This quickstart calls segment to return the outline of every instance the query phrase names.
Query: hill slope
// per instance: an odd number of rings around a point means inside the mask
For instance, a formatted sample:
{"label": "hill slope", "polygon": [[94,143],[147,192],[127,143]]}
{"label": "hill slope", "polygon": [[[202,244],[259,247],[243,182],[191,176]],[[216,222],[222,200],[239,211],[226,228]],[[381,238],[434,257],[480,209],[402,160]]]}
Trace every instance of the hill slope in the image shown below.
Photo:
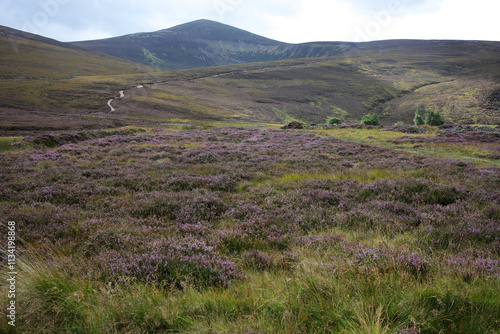
{"label": "hill slope", "polygon": [[190,79],[156,79],[154,83],[143,88],[127,90],[124,99],[116,100],[117,109],[139,119],[143,115],[156,120],[181,119],[189,121],[246,123],[250,122],[283,123],[293,119],[311,123],[323,123],[327,116],[339,116],[346,122],[359,122],[365,113],[377,113],[383,125],[401,121],[411,124],[417,104],[422,109],[440,110],[446,121],[457,123],[477,123],[500,124],[500,56],[500,43],[471,41],[384,41],[354,45],[347,54],[326,58],[313,58],[250,64],[214,69],[185,70],[184,74],[191,73]]}
{"label": "hill slope", "polygon": [[0,78],[21,78],[25,77],[34,78],[61,78],[80,75],[101,75],[145,72],[146,67],[116,58],[109,55],[78,47],[69,43],[65,43],[2,26],[0,26]]}
{"label": "hill slope", "polygon": [[204,67],[243,63],[310,57],[320,57],[336,55],[349,49],[351,44],[347,43],[310,43],[294,45],[275,41],[231,26],[208,20],[200,20],[176,26],[172,28],[149,33],[140,33],[107,39],[91,41],[76,42],[72,44],[82,47],[106,53],[116,57],[148,65],[167,70]]}
{"label": "hill slope", "polygon": [[105,120],[86,117],[76,122],[73,110],[93,110],[101,108],[109,96],[113,96],[116,88],[112,84],[96,85],[89,76],[106,76],[121,74],[138,74],[151,72],[153,69],[101,53],[6,27],[0,26],[0,129],[19,128],[33,129],[39,127],[46,129],[59,128],[74,128],[76,123],[92,127],[109,126],[113,123]]}
{"label": "hill slope", "polygon": [[[164,72],[71,45],[4,28],[0,36],[3,42],[0,48],[0,129],[62,129],[88,127],[105,127],[130,124],[156,126],[166,123],[177,123],[197,125],[212,124],[280,124],[295,119],[310,123],[323,123],[327,116],[339,116],[346,122],[358,122],[365,113],[377,113],[382,124],[391,124],[397,121],[411,123],[417,104],[424,110],[429,109],[440,110],[447,122],[500,124],[500,43],[475,41],[429,41],[407,40],[339,44],[343,51],[331,57],[293,59],[178,70]],[[235,28],[227,30],[226,26],[205,22],[209,28],[221,28],[226,33],[227,45],[245,37],[246,43],[240,55],[250,45],[277,50],[273,43],[279,43]],[[186,34],[200,28],[199,36],[209,36],[201,21],[174,28]],[[312,52],[311,44],[295,46],[294,52]],[[324,47],[324,51],[331,47],[331,43],[316,43],[316,48]],[[113,113],[107,103],[113,97]]]}

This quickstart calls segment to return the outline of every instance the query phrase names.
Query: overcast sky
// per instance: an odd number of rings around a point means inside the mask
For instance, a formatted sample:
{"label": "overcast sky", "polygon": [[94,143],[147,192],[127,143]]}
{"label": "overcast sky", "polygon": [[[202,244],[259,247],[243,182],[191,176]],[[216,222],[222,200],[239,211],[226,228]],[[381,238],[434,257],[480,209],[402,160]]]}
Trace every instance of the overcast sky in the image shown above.
{"label": "overcast sky", "polygon": [[62,41],[75,41],[113,37],[132,33],[156,31],[198,19],[209,19],[221,22],[270,38],[285,42],[294,43],[313,41],[364,41],[390,39],[451,39],[500,41],[500,27],[499,23],[500,0],[443,0],[0,0],[0,25],[31,32]]}

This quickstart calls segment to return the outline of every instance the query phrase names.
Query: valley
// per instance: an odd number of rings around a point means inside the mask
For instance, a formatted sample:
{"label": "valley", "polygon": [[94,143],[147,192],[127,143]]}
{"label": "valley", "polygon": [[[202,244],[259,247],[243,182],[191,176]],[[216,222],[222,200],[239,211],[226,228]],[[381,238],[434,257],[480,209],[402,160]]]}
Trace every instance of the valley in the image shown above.
{"label": "valley", "polygon": [[[15,331],[4,321],[0,322],[1,333],[380,333],[496,333],[500,325],[500,42],[395,40],[360,43],[335,42],[292,44],[278,42],[212,21],[200,20],[152,33],[142,33],[103,40],[66,43],[0,26],[0,215],[4,218],[0,231],[12,244],[3,243],[1,272],[16,272]],[[438,126],[413,124],[416,110],[423,112],[439,111],[445,123]],[[0,281],[0,305],[11,305],[12,283]],[[375,115],[382,125],[360,124],[366,114]],[[326,124],[328,117],[337,117],[340,124]],[[7,319],[9,310],[2,306],[0,314]]]}

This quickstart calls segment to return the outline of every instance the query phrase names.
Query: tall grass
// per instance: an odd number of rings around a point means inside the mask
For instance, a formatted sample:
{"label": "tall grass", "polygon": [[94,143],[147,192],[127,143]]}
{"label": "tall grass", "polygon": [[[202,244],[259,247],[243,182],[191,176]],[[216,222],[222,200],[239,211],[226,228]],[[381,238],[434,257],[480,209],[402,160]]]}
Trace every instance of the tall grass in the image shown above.
{"label": "tall grass", "polygon": [[[82,278],[82,268],[77,268],[60,255],[51,255],[50,261],[32,252],[27,252],[20,266],[19,304],[23,307],[18,310],[20,327],[35,333],[163,333],[167,332],[206,333],[307,333],[311,332],[354,333],[433,333],[437,332],[458,333],[496,333],[500,311],[498,280],[478,282],[473,285],[454,280],[439,272],[423,281],[402,270],[386,273],[360,271],[353,267],[331,266],[324,262],[325,255],[300,247],[296,249],[304,257],[294,271],[248,271],[246,280],[225,289],[212,288],[200,290],[188,287],[180,293],[133,281],[111,284]],[[9,332],[3,322],[2,332]]]}
{"label": "tall grass", "polygon": [[20,150],[24,149],[29,148],[27,145],[23,145],[20,143],[22,139],[22,137],[0,137],[0,153],[7,152],[7,151]]}

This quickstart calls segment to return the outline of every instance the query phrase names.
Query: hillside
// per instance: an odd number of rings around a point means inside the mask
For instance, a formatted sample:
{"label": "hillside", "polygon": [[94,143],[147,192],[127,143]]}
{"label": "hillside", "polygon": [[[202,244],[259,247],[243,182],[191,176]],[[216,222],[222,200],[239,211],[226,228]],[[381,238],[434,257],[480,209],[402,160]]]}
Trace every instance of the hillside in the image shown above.
{"label": "hillside", "polygon": [[0,27],[0,79],[23,78],[63,78],[86,75],[107,75],[146,72],[146,67],[116,58],[103,53],[100,53],[36,35],[1,26]]}
{"label": "hillside", "polygon": [[320,57],[336,55],[350,48],[350,43],[322,43],[288,44],[269,39],[231,26],[208,20],[198,20],[167,29],[149,33],[140,33],[100,40],[77,42],[72,44],[82,47],[106,53],[116,57],[155,67],[166,70],[215,66],[244,63],[310,57]]}
{"label": "hillside", "polygon": [[[362,43],[314,43],[294,46],[294,55],[314,55],[313,50],[326,53],[336,44],[337,55],[327,57],[315,57],[235,64],[168,71],[161,71],[94,51],[2,27],[0,34],[0,129],[11,132],[36,129],[57,130],[110,127],[127,125],[160,126],[165,124],[204,125],[279,125],[294,119],[308,123],[323,123],[328,116],[341,117],[345,123],[358,122],[365,113],[377,113],[382,124],[387,125],[400,121],[411,124],[415,108],[440,110],[446,121],[463,124],[500,124],[500,42],[399,40]],[[290,46],[234,28],[208,21],[197,21],[162,31],[160,35],[178,35],[181,47],[189,34],[207,38],[219,28],[225,46],[245,40],[240,50],[232,55],[261,57],[267,54],[261,50],[284,50]],[[231,60],[225,48],[219,55]],[[139,41],[143,33],[134,36]],[[123,45],[133,48],[135,43]]]}
{"label": "hillside", "polygon": [[79,118],[74,116],[82,111],[94,110],[101,107],[108,97],[114,95],[115,87],[110,84],[103,85],[95,84],[90,78],[94,76],[105,76],[124,74],[131,75],[151,72],[153,69],[101,53],[6,27],[0,26],[0,129],[58,129],[63,128],[112,126],[113,122],[102,119],[94,119],[87,117]]}
{"label": "hillside", "polygon": [[234,66],[229,69],[221,68],[218,74],[210,75],[207,70],[197,69],[196,74],[207,73],[197,79],[185,80],[156,80],[154,84],[125,92],[126,98],[116,101],[117,108],[123,112],[147,114],[156,119],[182,119],[186,122],[194,120],[246,123],[250,122],[283,123],[294,119],[309,123],[323,123],[327,116],[339,116],[346,122],[358,122],[364,114],[376,112],[384,125],[400,121],[411,124],[417,104],[424,110],[429,109],[440,110],[448,122],[473,124],[478,123],[500,124],[500,107],[498,96],[500,89],[500,69],[499,65],[500,43],[451,41],[384,41],[362,44],[352,47],[349,53],[334,57],[302,59]]}

